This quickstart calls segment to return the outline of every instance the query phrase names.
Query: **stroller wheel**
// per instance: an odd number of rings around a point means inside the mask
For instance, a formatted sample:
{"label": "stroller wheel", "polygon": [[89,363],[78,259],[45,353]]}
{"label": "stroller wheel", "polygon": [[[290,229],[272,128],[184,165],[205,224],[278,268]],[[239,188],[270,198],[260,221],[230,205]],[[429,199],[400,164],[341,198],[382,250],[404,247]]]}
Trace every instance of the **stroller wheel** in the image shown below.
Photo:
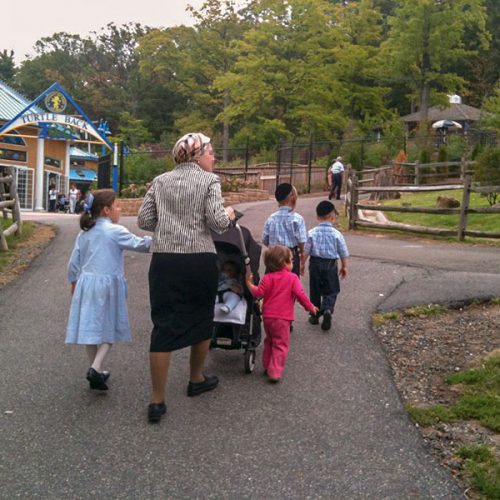
{"label": "stroller wheel", "polygon": [[256,354],[255,350],[246,350],[244,354],[245,373],[252,373],[255,367],[256,355]]}

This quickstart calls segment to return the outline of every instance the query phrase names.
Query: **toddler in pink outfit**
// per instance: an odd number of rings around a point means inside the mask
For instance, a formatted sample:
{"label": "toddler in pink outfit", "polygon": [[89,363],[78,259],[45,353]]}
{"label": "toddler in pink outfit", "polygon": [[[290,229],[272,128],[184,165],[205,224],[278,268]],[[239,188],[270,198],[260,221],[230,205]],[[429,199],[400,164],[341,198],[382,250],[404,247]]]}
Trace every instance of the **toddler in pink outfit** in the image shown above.
{"label": "toddler in pink outfit", "polygon": [[246,279],[247,288],[255,298],[264,298],[262,314],[266,336],[264,341],[263,358],[263,366],[271,382],[275,383],[279,381],[284,370],[289,348],[290,332],[290,327],[294,317],[294,304],[296,299],[309,312],[316,314],[318,310],[311,302],[304,291],[297,275],[291,272],[293,265],[293,256],[291,250],[287,247],[278,245],[269,248],[264,255],[264,262],[268,273],[264,275],[258,286],[253,284],[253,275],[249,273]]}

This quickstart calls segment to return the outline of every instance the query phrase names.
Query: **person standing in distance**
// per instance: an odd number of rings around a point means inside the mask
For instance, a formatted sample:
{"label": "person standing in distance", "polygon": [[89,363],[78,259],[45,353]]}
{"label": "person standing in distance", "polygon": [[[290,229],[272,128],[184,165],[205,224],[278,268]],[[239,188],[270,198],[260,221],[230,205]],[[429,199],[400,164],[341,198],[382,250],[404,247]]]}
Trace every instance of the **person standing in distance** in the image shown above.
{"label": "person standing in distance", "polygon": [[345,171],[341,156],[338,156],[335,161],[330,168],[328,174],[328,182],[330,190],[329,197],[328,195],[329,200],[334,199],[340,200],[341,191],[343,182],[344,175],[344,171]]}

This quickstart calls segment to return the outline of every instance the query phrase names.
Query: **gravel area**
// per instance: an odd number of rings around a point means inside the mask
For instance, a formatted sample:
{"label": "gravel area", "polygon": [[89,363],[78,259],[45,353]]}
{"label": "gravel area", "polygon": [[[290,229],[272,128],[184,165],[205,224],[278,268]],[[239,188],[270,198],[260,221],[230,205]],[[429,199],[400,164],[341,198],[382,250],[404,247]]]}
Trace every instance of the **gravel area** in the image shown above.
{"label": "gravel area", "polygon": [[[482,357],[500,349],[500,304],[487,303],[467,306],[459,309],[436,315],[412,317],[403,316],[400,320],[390,320],[375,328],[384,348],[403,402],[415,406],[426,406],[436,404],[451,404],[456,400],[459,390],[457,386],[445,384],[445,375],[471,367]],[[442,423],[427,427],[419,427],[422,435],[442,464],[453,472],[462,485],[468,491],[467,479],[464,474],[462,461],[455,453],[461,446],[475,444],[487,444],[500,458],[500,436],[474,421],[465,421],[454,423]]]}

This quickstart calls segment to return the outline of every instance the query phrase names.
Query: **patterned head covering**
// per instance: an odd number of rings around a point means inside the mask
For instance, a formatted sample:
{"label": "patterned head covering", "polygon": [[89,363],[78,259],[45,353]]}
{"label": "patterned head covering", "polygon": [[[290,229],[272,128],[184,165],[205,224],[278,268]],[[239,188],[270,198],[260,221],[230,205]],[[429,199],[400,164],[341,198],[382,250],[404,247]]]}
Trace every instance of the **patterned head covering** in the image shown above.
{"label": "patterned head covering", "polygon": [[177,164],[195,160],[201,156],[210,143],[210,138],[201,133],[189,133],[180,138],[175,145],[172,152],[174,160]]}

